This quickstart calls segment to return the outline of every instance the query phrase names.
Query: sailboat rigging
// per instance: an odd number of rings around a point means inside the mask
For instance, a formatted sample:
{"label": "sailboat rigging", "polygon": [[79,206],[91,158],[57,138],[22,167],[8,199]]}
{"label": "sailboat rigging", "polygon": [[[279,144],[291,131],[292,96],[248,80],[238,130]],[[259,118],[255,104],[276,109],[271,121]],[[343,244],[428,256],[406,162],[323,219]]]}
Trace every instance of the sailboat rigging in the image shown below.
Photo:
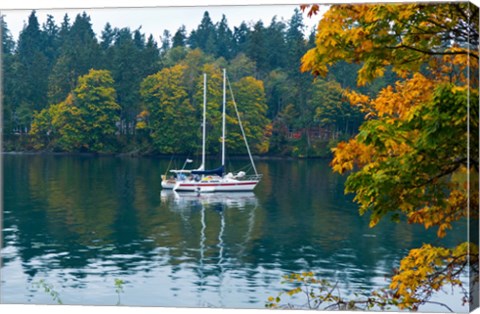
{"label": "sailboat rigging", "polygon": [[252,167],[255,173],[254,175],[247,175],[242,171],[235,173],[225,173],[226,139],[226,91],[227,79],[226,70],[223,68],[223,87],[222,122],[222,135],[221,140],[222,146],[221,165],[215,169],[205,170],[205,158],[206,154],[205,150],[206,140],[206,79],[206,74],[204,74],[204,95],[202,133],[202,162],[200,167],[195,170],[169,170],[174,174],[175,178],[168,178],[162,175],[162,188],[167,189],[171,189],[178,192],[184,191],[195,192],[219,192],[242,191],[252,191],[261,180],[262,175],[257,172],[240,117],[233,94],[233,92],[230,85],[230,92],[237,117],[245,143]]}

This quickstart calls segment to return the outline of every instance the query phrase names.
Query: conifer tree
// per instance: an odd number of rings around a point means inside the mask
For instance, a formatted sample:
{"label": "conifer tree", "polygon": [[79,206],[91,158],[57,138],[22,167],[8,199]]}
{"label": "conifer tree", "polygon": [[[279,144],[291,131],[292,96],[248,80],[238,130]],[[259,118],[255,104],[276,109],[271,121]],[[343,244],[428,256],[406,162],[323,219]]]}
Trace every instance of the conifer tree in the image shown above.
{"label": "conifer tree", "polygon": [[246,52],[247,56],[255,62],[257,66],[255,76],[258,78],[262,78],[265,74],[265,70],[267,67],[267,58],[266,35],[266,30],[262,21],[258,21],[254,26],[252,31],[249,33],[248,40],[246,44]]}
{"label": "conifer tree", "polygon": [[69,27],[68,20],[68,16],[65,16],[64,21],[60,29],[62,47],[60,47],[60,54],[49,78],[49,90],[48,94],[50,103],[57,103],[66,97],[69,92],[76,84],[78,77],[87,73],[91,68],[101,68],[102,57],[100,46],[97,40],[90,21],[90,18],[85,12],[77,15],[75,20],[71,27]]}
{"label": "conifer tree", "polygon": [[229,28],[226,16],[222,14],[222,19],[216,26],[216,49],[215,53],[216,57],[222,57],[227,60],[231,60],[234,56],[235,51],[235,44],[233,36],[233,32]]}
{"label": "conifer tree", "polygon": [[215,44],[216,40],[215,27],[209,15],[208,11],[205,11],[202,19],[200,24],[196,30],[192,32],[188,40],[189,47],[193,49],[199,48],[203,51],[208,54],[214,54],[216,51],[216,46]]}
{"label": "conifer tree", "polygon": [[0,97],[2,97],[3,121],[4,133],[7,134],[11,133],[15,127],[15,102],[13,90],[15,87],[15,82],[13,78],[14,73],[13,62],[13,54],[15,46],[15,43],[6,22],[0,14],[0,28],[2,49],[1,54],[2,59],[1,61],[3,74],[2,75],[3,85],[0,89],[2,93]]}
{"label": "conifer tree", "polygon": [[17,109],[15,110],[18,121],[22,126],[23,131],[30,128],[33,110],[40,110],[47,105],[47,80],[38,78],[43,78],[48,77],[48,59],[45,54],[44,35],[40,27],[35,11],[32,11],[28,19],[28,22],[20,33],[15,58],[15,65],[16,71],[14,77],[16,87],[14,88]]}
{"label": "conifer tree", "polygon": [[175,33],[173,37],[172,38],[172,48],[179,47],[183,47],[186,45],[187,37],[186,29],[185,25],[182,25]]}

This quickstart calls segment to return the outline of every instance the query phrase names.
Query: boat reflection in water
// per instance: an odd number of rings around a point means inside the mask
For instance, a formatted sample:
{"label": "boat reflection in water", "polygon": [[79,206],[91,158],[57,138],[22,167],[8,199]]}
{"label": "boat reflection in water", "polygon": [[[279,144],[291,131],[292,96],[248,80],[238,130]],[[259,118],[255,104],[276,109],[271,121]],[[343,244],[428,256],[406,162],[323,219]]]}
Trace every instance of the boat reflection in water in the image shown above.
{"label": "boat reflection in water", "polygon": [[206,193],[178,192],[170,190],[162,190],[160,196],[162,203],[168,203],[170,210],[180,212],[185,211],[189,211],[193,209],[200,209],[203,207],[217,209],[223,208],[221,209],[233,208],[241,210],[252,207],[258,207],[258,200],[253,192],[226,192]]}
{"label": "boat reflection in water", "polygon": [[[238,251],[234,255],[238,257],[245,256],[247,245],[251,242],[255,224],[255,216],[258,206],[258,200],[253,192],[218,193],[180,193],[170,190],[162,190],[160,195],[161,201],[172,211],[180,215],[182,219],[192,224],[199,218],[200,224],[198,249],[199,255],[197,272],[198,278],[197,284],[199,291],[204,291],[208,285],[214,282],[218,282],[218,300],[220,300],[220,307],[224,307],[223,301],[225,297],[229,275],[227,275],[233,252],[225,250],[230,246],[226,242],[226,234],[233,231],[243,233],[243,241],[235,243],[235,247]],[[212,266],[217,270],[212,273]],[[199,298],[203,298],[200,293]]]}

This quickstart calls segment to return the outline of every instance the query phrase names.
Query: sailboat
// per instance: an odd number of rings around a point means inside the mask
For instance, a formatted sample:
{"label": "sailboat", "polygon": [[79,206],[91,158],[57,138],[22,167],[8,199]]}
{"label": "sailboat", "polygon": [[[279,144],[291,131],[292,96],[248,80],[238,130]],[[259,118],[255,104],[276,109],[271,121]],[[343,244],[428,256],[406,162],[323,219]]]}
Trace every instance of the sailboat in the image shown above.
{"label": "sailboat", "polygon": [[263,176],[257,172],[240,117],[235,101],[232,93],[232,98],[237,117],[242,134],[253,170],[256,174],[248,175],[242,171],[235,173],[225,173],[225,161],[226,149],[225,145],[226,133],[226,82],[227,80],[226,71],[224,68],[223,73],[223,97],[222,120],[222,136],[221,140],[222,146],[222,154],[221,165],[215,169],[205,169],[206,116],[206,76],[204,76],[204,96],[203,119],[202,150],[202,164],[197,170],[170,170],[176,175],[176,179],[162,180],[162,187],[166,188],[170,188],[177,192],[196,192],[200,193],[211,192],[238,192],[253,191]]}
{"label": "sailboat", "polygon": [[203,170],[205,163],[205,148],[206,126],[206,109],[207,101],[206,103],[207,81],[207,76],[208,75],[204,74],[204,84],[203,107],[203,120],[202,124],[203,128],[202,158],[202,162],[201,166],[197,169],[185,169],[186,165],[193,162],[193,160],[187,158],[183,165],[181,169],[173,169],[169,171],[171,174],[168,178],[166,174],[161,176],[162,182],[161,180],[161,185],[163,189],[170,190],[174,188],[177,182],[186,180],[189,175],[190,177],[193,170]]}

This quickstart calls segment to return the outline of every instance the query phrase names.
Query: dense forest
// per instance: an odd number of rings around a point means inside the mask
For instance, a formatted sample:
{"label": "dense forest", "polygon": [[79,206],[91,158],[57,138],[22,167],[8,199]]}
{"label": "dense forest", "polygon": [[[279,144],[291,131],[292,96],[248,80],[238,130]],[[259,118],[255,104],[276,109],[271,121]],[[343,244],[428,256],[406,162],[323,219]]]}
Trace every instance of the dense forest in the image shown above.
{"label": "dense forest", "polygon": [[[208,74],[208,134],[207,145],[208,153],[215,154],[219,149],[222,90],[221,68],[226,68],[252,151],[257,154],[303,157],[326,156],[338,141],[349,138],[356,133],[364,118],[359,109],[350,105],[343,95],[344,89],[352,89],[374,97],[383,88],[398,79],[390,72],[360,89],[355,83],[360,64],[341,62],[331,66],[328,76],[320,78],[300,71],[301,58],[315,43],[315,31],[307,34],[301,11],[296,8],[288,22],[274,17],[267,26],[262,20],[231,28],[225,16],[215,23],[206,11],[197,28],[188,34],[185,25],[173,32],[166,29],[157,41],[151,34],[148,38],[140,29],[117,28],[107,22],[100,35],[93,32],[91,18],[85,13],[77,15],[73,21],[66,14],[59,25],[50,14],[41,26],[35,11],[31,12],[16,42],[2,18],[3,71],[4,75],[3,89],[4,151],[41,151],[150,154],[199,154],[201,141],[201,119],[203,99],[203,72]],[[229,151],[236,154],[245,154],[231,101],[227,105],[227,143]]]}

